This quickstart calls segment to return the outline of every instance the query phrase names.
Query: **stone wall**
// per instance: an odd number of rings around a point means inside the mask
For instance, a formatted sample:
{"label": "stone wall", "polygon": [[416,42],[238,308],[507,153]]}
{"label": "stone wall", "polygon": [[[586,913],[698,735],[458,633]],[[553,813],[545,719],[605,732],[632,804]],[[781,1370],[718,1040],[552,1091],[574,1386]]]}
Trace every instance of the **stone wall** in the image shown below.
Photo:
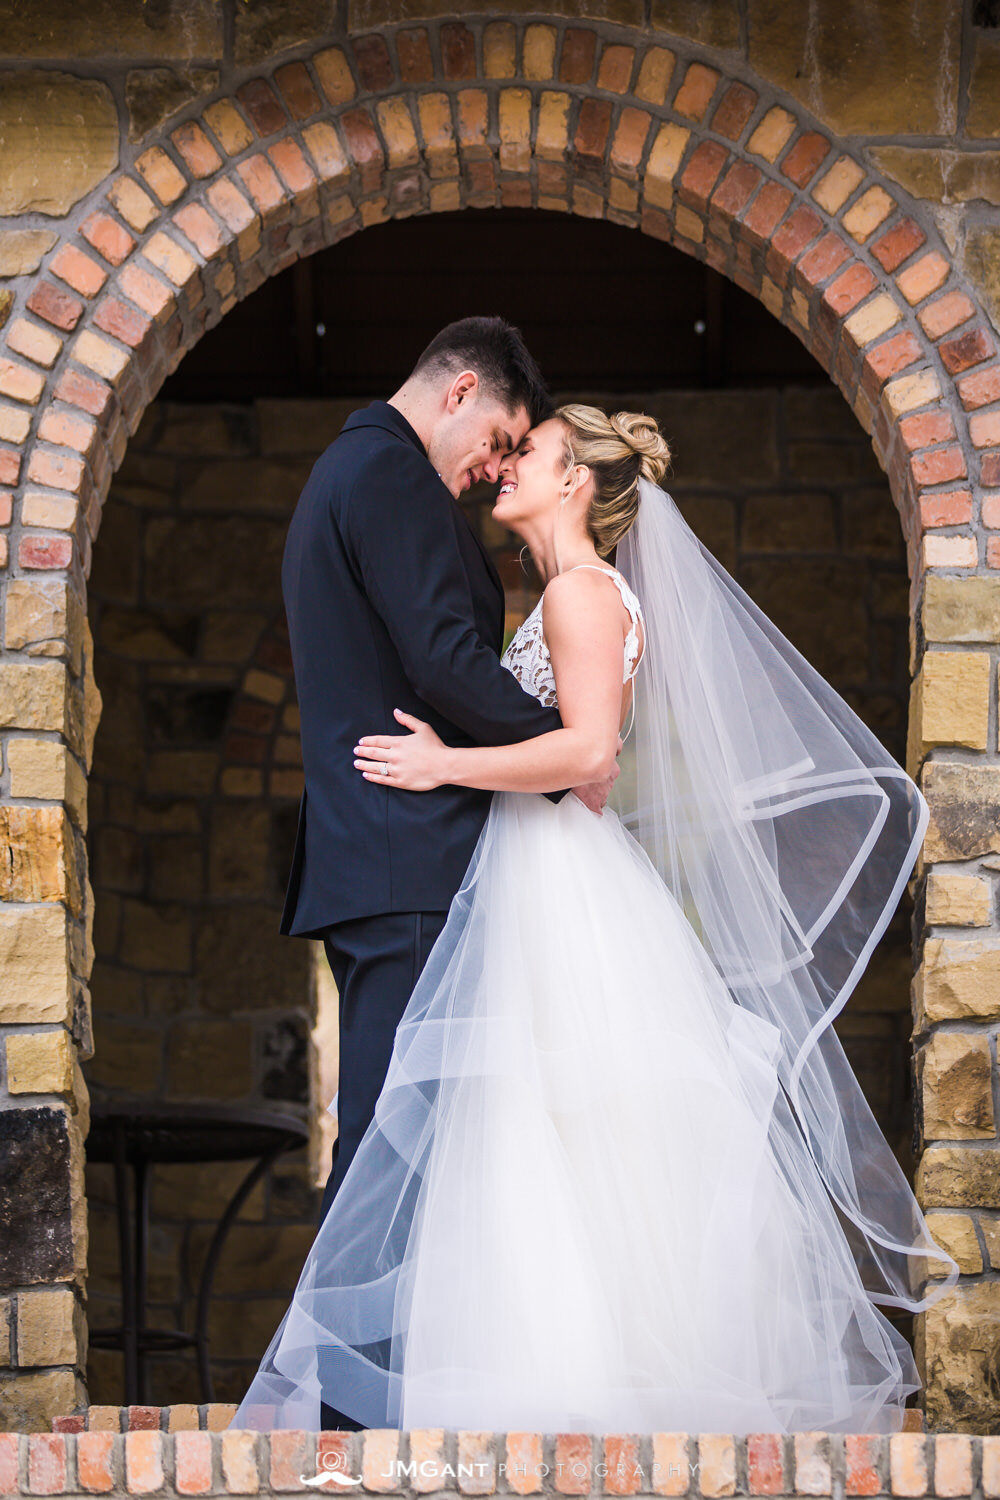
{"label": "stone wall", "polygon": [[[749,290],[808,347],[844,398],[886,473],[908,550],[912,694],[907,761],[931,802],[932,824],[917,877],[915,1016],[921,1088],[918,1188],[961,1257],[965,1279],[921,1324],[931,1424],[986,1430],[998,1420],[998,1293],[989,1252],[1000,1202],[1000,1153],[993,1112],[998,943],[993,888],[1000,843],[996,647],[1000,634],[1000,211],[997,186],[1000,47],[994,5],[943,0],[819,0],[805,12],[792,0],[561,0],[527,20],[501,0],[451,16],[432,0],[156,0],[105,0],[85,8],[44,0],[28,8],[6,5],[0,35],[0,143],[0,564],[3,568],[2,805],[8,851],[0,887],[5,1136],[0,1197],[11,1234],[2,1308],[10,1330],[0,1421],[36,1426],[83,1397],[87,1231],[82,1177],[88,1100],[80,1065],[94,1054],[89,994],[94,910],[85,850],[86,780],[99,712],[85,602],[109,482],[162,379],[237,300],[303,255],[392,217],[462,208],[539,207],[612,220],[675,244]],[[267,777],[287,771],[274,750]]]}

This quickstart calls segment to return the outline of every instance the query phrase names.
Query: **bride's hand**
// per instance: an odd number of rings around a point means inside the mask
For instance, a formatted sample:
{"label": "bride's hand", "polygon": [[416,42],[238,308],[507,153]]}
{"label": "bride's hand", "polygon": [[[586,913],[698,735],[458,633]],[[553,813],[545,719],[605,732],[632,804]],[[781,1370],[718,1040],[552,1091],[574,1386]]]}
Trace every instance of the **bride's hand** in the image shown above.
{"label": "bride's hand", "polygon": [[[396,708],[393,713],[399,723],[413,732],[403,736],[371,735],[361,738],[355,748],[355,768],[362,771],[364,779],[387,786],[416,791],[432,790],[445,783],[444,764],[447,748],[428,724]],[[383,771],[383,765],[388,767],[388,773]]]}

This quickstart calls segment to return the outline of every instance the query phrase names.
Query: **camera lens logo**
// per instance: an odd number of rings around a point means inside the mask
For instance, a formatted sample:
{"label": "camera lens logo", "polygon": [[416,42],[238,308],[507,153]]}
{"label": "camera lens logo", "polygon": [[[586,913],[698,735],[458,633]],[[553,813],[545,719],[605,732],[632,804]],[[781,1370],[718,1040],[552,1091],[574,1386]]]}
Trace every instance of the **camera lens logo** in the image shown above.
{"label": "camera lens logo", "polygon": [[362,1483],[361,1477],[354,1478],[347,1474],[342,1468],[338,1467],[338,1456],[333,1454],[323,1454],[320,1459],[321,1471],[314,1476],[300,1475],[300,1482],[309,1487],[330,1486],[326,1493],[333,1493],[338,1486],[342,1489],[358,1486]]}

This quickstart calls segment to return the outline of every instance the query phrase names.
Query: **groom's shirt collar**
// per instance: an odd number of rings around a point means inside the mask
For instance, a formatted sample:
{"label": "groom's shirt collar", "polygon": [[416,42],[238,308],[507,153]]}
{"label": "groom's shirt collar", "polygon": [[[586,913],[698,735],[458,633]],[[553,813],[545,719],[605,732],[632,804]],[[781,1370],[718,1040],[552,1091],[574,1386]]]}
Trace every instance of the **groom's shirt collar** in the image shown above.
{"label": "groom's shirt collar", "polygon": [[414,429],[402,413],[386,401],[379,400],[371,403],[365,408],[354,413],[344,422],[342,431],[362,427],[375,427],[391,431],[412,444],[426,458],[426,448]]}

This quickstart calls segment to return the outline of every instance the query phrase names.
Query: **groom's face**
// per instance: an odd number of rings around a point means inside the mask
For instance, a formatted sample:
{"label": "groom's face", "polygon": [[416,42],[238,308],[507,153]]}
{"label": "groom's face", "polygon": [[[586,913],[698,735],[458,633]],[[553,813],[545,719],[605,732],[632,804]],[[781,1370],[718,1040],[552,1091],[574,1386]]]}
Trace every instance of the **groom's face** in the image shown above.
{"label": "groom's face", "polygon": [[482,478],[496,484],[501,461],[520,444],[530,425],[527,411],[522,407],[512,413],[482,388],[474,372],[465,372],[451,383],[443,404],[444,408],[431,436],[428,448],[428,456],[448,489],[457,498]]}

